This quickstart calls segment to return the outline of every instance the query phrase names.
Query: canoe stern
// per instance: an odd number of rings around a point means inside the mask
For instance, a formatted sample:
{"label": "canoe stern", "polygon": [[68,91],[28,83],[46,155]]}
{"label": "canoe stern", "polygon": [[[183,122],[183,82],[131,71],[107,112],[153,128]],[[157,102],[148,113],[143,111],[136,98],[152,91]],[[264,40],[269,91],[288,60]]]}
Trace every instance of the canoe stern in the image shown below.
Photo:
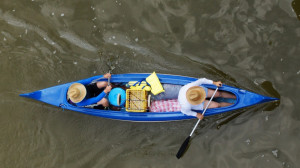
{"label": "canoe stern", "polygon": [[66,95],[67,90],[67,86],[65,86],[66,84],[64,85],[60,85],[44,89],[36,91],[30,93],[20,94],[20,96],[33,99],[47,103],[55,106],[59,106],[64,103]]}

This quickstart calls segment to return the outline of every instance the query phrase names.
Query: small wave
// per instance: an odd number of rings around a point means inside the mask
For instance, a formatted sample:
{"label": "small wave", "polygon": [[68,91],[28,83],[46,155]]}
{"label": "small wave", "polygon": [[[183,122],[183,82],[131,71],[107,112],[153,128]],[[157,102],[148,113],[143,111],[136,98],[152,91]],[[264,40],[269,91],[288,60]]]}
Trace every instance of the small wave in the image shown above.
{"label": "small wave", "polygon": [[65,39],[77,46],[84,49],[89,50],[87,51],[97,52],[97,48],[90,44],[86,41],[82,39],[78,36],[75,34],[71,32],[61,31],[59,31],[60,37]]}

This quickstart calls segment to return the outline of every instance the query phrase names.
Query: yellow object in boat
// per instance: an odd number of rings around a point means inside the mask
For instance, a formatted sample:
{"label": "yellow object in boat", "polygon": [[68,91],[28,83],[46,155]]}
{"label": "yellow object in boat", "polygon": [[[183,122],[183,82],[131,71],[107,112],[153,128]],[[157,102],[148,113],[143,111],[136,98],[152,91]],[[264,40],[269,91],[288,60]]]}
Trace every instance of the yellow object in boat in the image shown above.
{"label": "yellow object in boat", "polygon": [[158,77],[157,76],[155,72],[154,71],[151,75],[146,78],[146,81],[150,84],[151,88],[151,91],[153,95],[156,95],[160,93],[165,91],[162,86],[161,82],[160,82]]}
{"label": "yellow object in boat", "polygon": [[130,81],[131,82],[128,82],[129,87],[130,85],[130,89],[141,89],[146,91],[150,91],[151,89],[151,87],[147,85],[147,82],[145,81],[140,82],[138,81]]}
{"label": "yellow object in boat", "polygon": [[147,111],[147,107],[148,103],[147,98],[148,92],[146,90],[138,89],[127,89],[126,92],[126,106],[125,104],[126,111],[131,112],[145,112]]}

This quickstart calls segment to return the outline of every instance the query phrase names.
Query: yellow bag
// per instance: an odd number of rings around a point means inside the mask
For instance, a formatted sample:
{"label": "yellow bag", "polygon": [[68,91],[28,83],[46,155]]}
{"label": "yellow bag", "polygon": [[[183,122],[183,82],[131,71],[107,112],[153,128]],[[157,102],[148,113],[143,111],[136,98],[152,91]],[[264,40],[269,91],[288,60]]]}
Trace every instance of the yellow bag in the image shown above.
{"label": "yellow bag", "polygon": [[140,89],[148,91],[152,90],[151,89],[151,87],[147,85],[147,82],[145,81],[140,82],[138,81],[130,81],[131,82],[128,82],[129,87],[130,85],[130,89],[134,89],[139,90]]}
{"label": "yellow bag", "polygon": [[153,95],[156,95],[160,93],[166,91],[163,88],[161,83],[160,83],[159,79],[154,71],[151,75],[146,78],[146,81],[149,83],[151,87],[151,91]]}

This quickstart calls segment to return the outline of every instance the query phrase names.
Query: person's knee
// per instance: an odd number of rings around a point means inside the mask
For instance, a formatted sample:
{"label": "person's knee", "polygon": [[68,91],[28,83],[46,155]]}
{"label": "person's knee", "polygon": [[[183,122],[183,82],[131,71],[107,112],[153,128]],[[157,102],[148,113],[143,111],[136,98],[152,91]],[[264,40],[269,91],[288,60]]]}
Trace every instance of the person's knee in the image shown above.
{"label": "person's knee", "polygon": [[[217,108],[221,107],[220,103],[212,101],[211,101],[208,107],[209,108]],[[206,100],[204,104],[204,108],[207,106],[209,101]]]}
{"label": "person's knee", "polygon": [[[212,89],[208,89],[208,93],[207,97],[209,98],[212,97],[215,91],[215,90]],[[215,97],[221,97],[222,95],[222,91],[217,91],[214,96]]]}
{"label": "person's knee", "polygon": [[108,82],[104,81],[100,81],[102,82],[97,82],[97,87],[100,88],[106,87],[108,84]]}
{"label": "person's knee", "polygon": [[223,93],[222,95],[223,92],[221,91],[217,91],[215,95],[215,97],[222,97]]}
{"label": "person's knee", "polygon": [[102,99],[96,104],[101,105],[105,107],[108,107],[109,105],[109,103],[107,99],[105,98]]}
{"label": "person's knee", "polygon": [[217,102],[214,102],[211,104],[211,108],[220,108],[221,106],[221,104]]}

